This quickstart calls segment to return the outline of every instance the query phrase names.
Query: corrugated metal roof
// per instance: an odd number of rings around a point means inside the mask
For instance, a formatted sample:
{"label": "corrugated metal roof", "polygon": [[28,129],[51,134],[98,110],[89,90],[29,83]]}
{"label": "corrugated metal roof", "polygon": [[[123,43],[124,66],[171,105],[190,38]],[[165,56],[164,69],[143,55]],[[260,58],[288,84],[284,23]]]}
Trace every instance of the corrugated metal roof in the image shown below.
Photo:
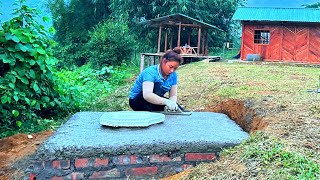
{"label": "corrugated metal roof", "polygon": [[232,19],[234,20],[251,21],[272,21],[293,22],[320,22],[320,9],[308,8],[282,8],[260,7],[239,7],[234,14]]}

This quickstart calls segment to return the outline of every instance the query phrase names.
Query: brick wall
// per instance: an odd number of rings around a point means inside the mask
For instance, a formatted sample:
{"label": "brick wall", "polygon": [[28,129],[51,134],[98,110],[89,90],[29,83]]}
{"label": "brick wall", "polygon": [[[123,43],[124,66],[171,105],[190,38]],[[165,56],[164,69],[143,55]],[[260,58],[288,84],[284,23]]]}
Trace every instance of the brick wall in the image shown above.
{"label": "brick wall", "polygon": [[31,162],[31,166],[27,171],[29,179],[43,179],[60,180],[69,179],[73,180],[80,179],[99,179],[135,177],[141,178],[144,177],[154,177],[156,178],[163,177],[175,174],[190,168],[202,162],[209,162],[216,159],[216,153],[187,153],[183,154],[178,154],[162,155],[158,154],[146,155],[124,155],[108,157],[101,157],[103,158],[95,157],[85,158],[65,159],[42,161],[35,160]]}

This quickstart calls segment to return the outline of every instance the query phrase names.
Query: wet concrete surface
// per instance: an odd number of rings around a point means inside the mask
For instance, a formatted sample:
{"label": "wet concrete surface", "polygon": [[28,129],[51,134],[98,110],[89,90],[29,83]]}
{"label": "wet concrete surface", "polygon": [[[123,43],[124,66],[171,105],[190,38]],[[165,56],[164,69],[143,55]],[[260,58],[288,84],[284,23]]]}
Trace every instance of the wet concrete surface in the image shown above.
{"label": "wet concrete surface", "polygon": [[36,159],[59,159],[64,158],[102,156],[100,157],[125,154],[127,155],[134,154],[146,155],[154,153],[199,152],[216,152],[221,150],[221,148],[233,146],[238,144],[249,137],[248,133],[244,132],[235,122],[228,118],[225,114],[209,112],[193,112],[191,116],[171,115],[166,115],[166,120],[162,123],[157,124],[144,128],[113,128],[100,125],[99,120],[103,112],[79,112],[74,115],[61,127],[46,142],[41,145],[36,154]]}

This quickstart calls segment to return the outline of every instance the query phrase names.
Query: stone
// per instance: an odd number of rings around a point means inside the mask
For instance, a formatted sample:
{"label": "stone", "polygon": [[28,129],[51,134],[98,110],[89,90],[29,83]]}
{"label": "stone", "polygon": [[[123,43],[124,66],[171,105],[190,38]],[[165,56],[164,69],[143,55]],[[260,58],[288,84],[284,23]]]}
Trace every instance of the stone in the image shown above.
{"label": "stone", "polygon": [[164,121],[165,119],[165,115],[160,113],[149,112],[143,111],[119,111],[117,112],[105,112],[100,118],[100,124],[102,125],[114,127],[147,127],[151,125],[160,123]]}

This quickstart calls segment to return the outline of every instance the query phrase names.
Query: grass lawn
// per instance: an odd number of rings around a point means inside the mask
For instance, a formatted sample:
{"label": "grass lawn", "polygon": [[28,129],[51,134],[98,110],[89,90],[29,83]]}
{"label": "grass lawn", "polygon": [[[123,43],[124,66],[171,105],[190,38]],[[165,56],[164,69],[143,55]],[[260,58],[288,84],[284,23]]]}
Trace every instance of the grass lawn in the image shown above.
{"label": "grass lawn", "polygon": [[[179,95],[178,100],[186,109],[194,111],[216,111],[217,107],[229,102],[243,104],[248,111],[254,112],[257,117],[267,125],[255,129],[250,126],[246,130],[250,132],[251,138],[240,145],[231,149],[224,150],[218,160],[212,163],[204,163],[181,175],[171,177],[171,179],[267,179],[320,179],[320,93],[306,91],[319,88],[319,67],[302,67],[294,65],[274,64],[267,64],[212,62],[201,61],[182,66],[178,69],[179,81]],[[120,88],[108,98],[100,99],[91,110],[102,111],[130,110],[127,100],[127,95],[135,78],[128,79],[128,83]],[[232,106],[225,106],[235,113],[244,111]],[[242,122],[245,117],[237,116]]]}
{"label": "grass lawn", "polygon": [[261,132],[250,131],[251,137],[249,140],[234,148],[222,152],[219,160],[215,162],[200,165],[191,170],[188,174],[183,176],[184,179],[261,179],[320,179],[320,93],[310,92],[306,90],[314,90],[320,87],[319,83],[320,69],[316,67],[300,67],[293,65],[273,64],[231,63],[223,62],[213,63],[202,61],[196,63],[190,64],[183,67],[178,70],[179,78],[179,100],[187,109],[201,111],[214,111],[215,107],[222,103],[230,101],[242,102],[268,124]]}

